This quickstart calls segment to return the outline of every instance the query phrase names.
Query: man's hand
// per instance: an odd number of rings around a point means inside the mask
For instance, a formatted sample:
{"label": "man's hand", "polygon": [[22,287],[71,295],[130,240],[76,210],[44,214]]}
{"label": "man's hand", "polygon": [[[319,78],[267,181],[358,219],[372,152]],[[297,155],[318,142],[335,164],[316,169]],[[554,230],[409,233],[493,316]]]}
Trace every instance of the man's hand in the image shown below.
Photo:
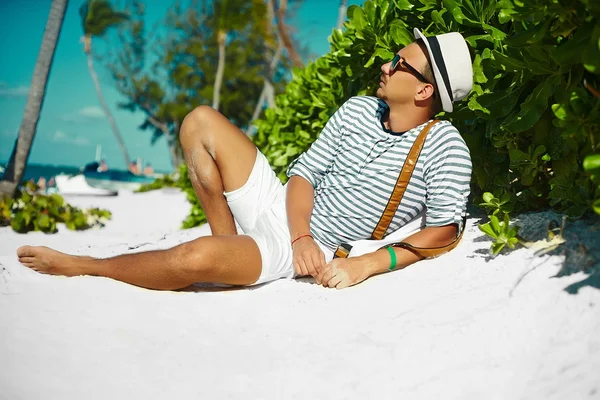
{"label": "man's hand", "polygon": [[365,266],[360,258],[337,258],[328,263],[322,270],[320,274],[316,277],[317,283],[321,284],[326,287],[341,289],[357,284],[363,281],[369,276],[366,270]]}
{"label": "man's hand", "polygon": [[323,268],[325,265],[325,258],[324,254],[318,245],[310,236],[299,238],[292,246],[293,250],[293,263],[296,274],[302,276],[310,275],[316,278],[318,274]]}

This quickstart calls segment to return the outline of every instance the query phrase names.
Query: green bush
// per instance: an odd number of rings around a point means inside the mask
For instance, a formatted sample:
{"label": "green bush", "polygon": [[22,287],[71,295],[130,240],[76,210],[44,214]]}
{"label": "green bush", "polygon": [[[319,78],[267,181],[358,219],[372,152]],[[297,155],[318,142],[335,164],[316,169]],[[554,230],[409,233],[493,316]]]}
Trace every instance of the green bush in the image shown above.
{"label": "green bush", "polygon": [[[411,0],[367,0],[363,7],[350,6],[344,31],[334,30],[330,37],[331,51],[302,69],[294,69],[292,81],[287,85],[285,93],[276,97],[276,107],[266,110],[264,119],[260,120],[254,142],[266,156],[280,179],[286,181],[285,171],[290,162],[311,145],[331,115],[349,98],[356,95],[372,95],[376,92],[381,64],[390,60],[397,50],[413,41],[412,28],[418,26],[427,36],[454,31],[461,32],[473,50],[474,86],[469,98],[455,105],[455,112],[441,117],[448,119],[459,129],[469,146],[473,162],[473,201],[492,211],[500,207],[502,213],[530,211],[551,207],[579,217],[593,206],[597,209],[600,190],[590,177],[600,175],[585,171],[582,165],[585,158],[596,152],[600,134],[600,102],[591,93],[600,86],[600,4],[594,0]],[[495,198],[499,204],[488,203]]]}
{"label": "green bush", "polygon": [[596,88],[600,71],[599,22],[600,6],[587,0],[573,0],[564,6],[557,0],[494,1],[428,0],[368,0],[363,7],[350,6],[344,32],[335,29],[330,37],[331,52],[301,70],[294,70],[294,79],[288,84],[286,93],[277,97],[275,109],[267,110],[266,118],[260,122],[255,142],[266,155],[280,178],[285,181],[285,170],[290,161],[310,146],[332,113],[351,96],[375,93],[381,63],[389,61],[397,50],[413,41],[412,28],[419,27],[428,35],[460,31],[474,51],[474,88],[468,99],[456,105],[455,112],[445,115],[462,133],[470,148],[474,166],[474,190],[476,203],[480,203],[483,192],[491,192],[497,197],[509,196],[516,213],[551,206],[573,215],[580,215],[591,206],[595,192],[590,179],[581,166],[584,157],[593,152],[599,138],[600,104],[582,85],[585,76]]}
{"label": "green bush", "polygon": [[57,230],[57,223],[64,223],[69,230],[83,230],[95,227],[103,227],[112,216],[109,211],[96,208],[82,210],[65,203],[63,197],[57,194],[46,195],[37,192],[37,186],[27,182],[16,194],[14,199],[6,197],[0,199],[0,226],[11,226],[13,230],[19,233],[26,233],[30,231],[40,231],[54,234]]}

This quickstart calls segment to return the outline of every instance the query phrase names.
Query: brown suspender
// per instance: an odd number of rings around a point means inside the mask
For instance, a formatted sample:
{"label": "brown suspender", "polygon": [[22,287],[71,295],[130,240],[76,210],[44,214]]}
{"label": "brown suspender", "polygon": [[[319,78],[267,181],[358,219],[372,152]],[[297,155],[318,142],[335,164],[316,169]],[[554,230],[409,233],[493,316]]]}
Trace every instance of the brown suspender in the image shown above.
{"label": "brown suspender", "polygon": [[[387,205],[371,237],[374,240],[381,240],[384,236],[394,216],[408,185],[429,131],[440,120],[434,120],[426,125],[415,140],[400,173]],[[425,248],[417,247],[405,242],[394,243],[388,246],[404,248],[421,256],[427,258],[436,256],[451,250],[456,246],[462,237],[463,229],[456,239],[448,245],[439,247]],[[334,254],[334,258],[347,258],[352,248],[350,244],[345,243],[338,246]],[[463,218],[463,227],[465,222]]]}
{"label": "brown suspender", "polygon": [[423,129],[414,142],[399,175],[394,189],[391,195],[385,210],[380,219],[371,237],[374,240],[381,240],[384,236],[393,218],[405,192],[417,162],[419,156],[429,131],[440,120],[433,120]]}

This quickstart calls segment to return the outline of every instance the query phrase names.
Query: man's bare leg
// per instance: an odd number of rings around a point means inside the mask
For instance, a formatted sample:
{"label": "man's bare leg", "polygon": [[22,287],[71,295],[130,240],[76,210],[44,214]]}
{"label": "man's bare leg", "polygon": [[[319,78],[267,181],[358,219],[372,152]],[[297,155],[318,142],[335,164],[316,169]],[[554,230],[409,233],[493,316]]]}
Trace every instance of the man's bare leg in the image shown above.
{"label": "man's bare leg", "polygon": [[16,251],[20,262],[39,272],[66,276],[87,275],[104,276],[147,288],[170,290],[186,287],[197,282],[213,282],[243,285],[254,283],[260,275],[262,264],[260,253],[254,240],[247,236],[215,236],[237,234],[232,215],[222,191],[232,191],[243,186],[249,177],[255,162],[257,149],[251,141],[222,115],[209,107],[202,106],[195,109],[187,115],[180,129],[180,137],[192,183],[206,213],[213,237],[202,237],[167,250],[145,252],[118,256],[107,259],[99,259],[69,255],[44,247],[23,246]]}
{"label": "man's bare leg", "polygon": [[184,288],[198,282],[215,282],[236,285],[247,285],[255,282],[260,277],[262,260],[258,247],[252,238],[242,235],[202,237],[166,250],[161,250],[122,255],[106,259],[96,259],[89,257],[68,255],[46,247],[23,246],[16,251],[21,263],[41,273],[70,276],[85,275],[103,276],[146,288],[162,290],[174,290]]}
{"label": "man's bare leg", "polygon": [[196,108],[186,116],[180,130],[180,141],[183,148],[191,182],[206,214],[213,235],[237,234],[232,214],[223,193],[232,191],[241,187],[246,183],[255,163],[257,149],[241,130],[234,125],[221,114],[210,107],[202,106]]}

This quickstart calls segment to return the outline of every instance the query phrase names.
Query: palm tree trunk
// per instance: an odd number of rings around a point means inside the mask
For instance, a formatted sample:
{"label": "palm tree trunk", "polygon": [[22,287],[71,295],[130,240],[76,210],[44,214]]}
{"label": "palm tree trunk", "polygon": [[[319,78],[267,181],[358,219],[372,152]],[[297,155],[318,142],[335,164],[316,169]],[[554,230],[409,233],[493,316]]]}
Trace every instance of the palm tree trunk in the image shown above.
{"label": "palm tree trunk", "polygon": [[130,158],[126,148],[124,140],[117,126],[116,122],[109,109],[103,96],[101,86],[93,64],[93,58],[91,50],[91,37],[85,35],[84,39],[86,56],[87,56],[88,68],[93,81],[100,104],[106,116],[110,126],[116,138],[125,161],[125,167],[127,167],[130,161]]}
{"label": "palm tree trunk", "polygon": [[0,183],[0,195],[7,195],[12,198],[23,176],[36,131],[42,107],[50,71],[66,10],[69,0],[52,0],[50,11],[43,37],[41,46],[36,63],[26,104],[17,140],[5,172]]}
{"label": "palm tree trunk", "polygon": [[269,66],[268,75],[264,79],[264,85],[250,121],[245,133],[249,136],[253,134],[254,130],[253,123],[259,116],[266,99],[268,108],[274,107],[274,89],[272,81],[274,72],[281,56],[283,48],[283,44],[279,41],[278,47]]}
{"label": "palm tree trunk", "polygon": [[340,4],[338,12],[338,18],[336,27],[337,29],[341,29],[346,18],[347,0],[340,0]]}
{"label": "palm tree trunk", "polygon": [[215,110],[219,110],[220,98],[220,91],[223,79],[225,63],[225,43],[227,32],[219,30],[218,35],[219,57],[217,71],[215,80],[215,84],[213,90],[213,102],[212,106]]}
{"label": "palm tree trunk", "polygon": [[280,0],[279,6],[276,11],[277,19],[277,24],[279,35],[283,43],[294,66],[300,68],[304,65],[298,53],[295,48],[288,31],[288,28],[285,23],[285,16],[287,8],[287,0]]}

